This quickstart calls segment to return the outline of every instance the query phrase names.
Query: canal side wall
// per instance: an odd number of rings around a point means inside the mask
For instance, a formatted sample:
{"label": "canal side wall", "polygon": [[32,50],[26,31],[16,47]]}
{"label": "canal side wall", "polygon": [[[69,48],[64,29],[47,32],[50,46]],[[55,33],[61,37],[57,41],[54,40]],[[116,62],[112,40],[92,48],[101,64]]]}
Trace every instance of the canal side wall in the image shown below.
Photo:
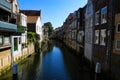
{"label": "canal side wall", "polygon": [[65,40],[64,40],[60,42],[64,42],[62,43],[66,45],[65,46],[69,49],[73,56],[75,56],[81,60],[83,60],[83,64],[87,66],[87,67],[91,69],[91,72],[95,73],[94,72],[95,67],[93,66],[95,66],[94,63],[89,61],[84,55],[84,47],[79,44],[77,44],[77,42],[74,44],[73,45],[71,41],[69,41],[69,42]]}
{"label": "canal side wall", "polygon": [[8,70],[10,69],[11,61],[11,49],[6,49],[8,50],[0,51],[0,74],[1,76],[3,72],[4,73]]}
{"label": "canal side wall", "polygon": [[24,59],[28,57],[28,56],[33,54],[35,50],[34,49],[34,44],[29,44],[31,45],[27,45],[29,46],[24,48],[21,50],[21,53],[18,53],[18,54],[14,56],[14,58],[11,57],[11,49],[6,50],[2,51],[0,51],[0,76],[4,74],[9,70],[10,70],[12,66],[11,67],[12,61],[13,60],[18,63],[19,63]]}
{"label": "canal side wall", "polygon": [[29,45],[28,46],[28,47],[22,49],[20,53],[19,51],[15,56],[14,54],[13,61],[18,61],[22,59],[23,58],[25,58],[30,55],[34,53],[35,52],[34,48],[34,44],[33,43]]}

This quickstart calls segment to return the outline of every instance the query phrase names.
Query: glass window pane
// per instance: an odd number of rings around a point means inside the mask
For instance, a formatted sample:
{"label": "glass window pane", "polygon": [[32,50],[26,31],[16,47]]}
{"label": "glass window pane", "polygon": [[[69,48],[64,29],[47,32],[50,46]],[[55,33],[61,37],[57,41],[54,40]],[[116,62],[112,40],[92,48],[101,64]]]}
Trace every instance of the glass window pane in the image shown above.
{"label": "glass window pane", "polygon": [[1,46],[3,42],[2,38],[2,35],[0,35],[0,44]]}
{"label": "glass window pane", "polygon": [[117,49],[120,49],[120,41],[117,41]]}
{"label": "glass window pane", "polygon": [[101,22],[102,24],[107,22],[107,7],[105,7],[101,9]]}
{"label": "glass window pane", "polygon": [[10,37],[4,37],[4,44],[10,44]]}
{"label": "glass window pane", "polygon": [[118,24],[117,31],[120,32],[120,24]]}
{"label": "glass window pane", "polygon": [[94,43],[97,44],[99,43],[99,30],[95,30],[95,36]]}
{"label": "glass window pane", "polygon": [[18,38],[14,38],[14,51],[18,50]]}
{"label": "glass window pane", "polygon": [[104,30],[101,30],[100,39],[100,45],[105,45],[106,43],[106,29],[102,29]]}
{"label": "glass window pane", "polygon": [[99,25],[99,18],[100,12],[98,10],[95,14],[95,25]]}

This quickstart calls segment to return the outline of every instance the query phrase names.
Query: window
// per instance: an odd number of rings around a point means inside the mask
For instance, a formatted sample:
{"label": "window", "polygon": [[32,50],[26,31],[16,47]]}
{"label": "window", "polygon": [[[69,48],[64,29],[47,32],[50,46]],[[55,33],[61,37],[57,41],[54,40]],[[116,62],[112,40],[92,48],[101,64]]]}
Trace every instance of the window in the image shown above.
{"label": "window", "polygon": [[78,18],[80,18],[80,12],[78,10]]}
{"label": "window", "polygon": [[10,44],[10,37],[6,37],[5,35],[4,40],[4,44],[6,45]]}
{"label": "window", "polygon": [[92,16],[90,16],[88,22],[88,26],[91,27],[93,26],[93,20]]}
{"label": "window", "polygon": [[81,31],[80,33],[80,40],[81,44],[83,41],[83,37]]}
{"label": "window", "polygon": [[116,43],[116,49],[120,50],[120,40],[117,40]]}
{"label": "window", "polygon": [[21,44],[21,37],[19,37],[19,44]]}
{"label": "window", "polygon": [[108,22],[107,21],[107,7],[105,7],[101,9],[101,24]]}
{"label": "window", "polygon": [[1,34],[0,36],[0,45],[4,44],[3,43],[3,38]]}
{"label": "window", "polygon": [[17,14],[18,9],[17,5],[15,3],[15,11]]}
{"label": "window", "polygon": [[104,45],[105,47],[106,43],[106,29],[102,29],[101,31],[100,38],[100,45]]}
{"label": "window", "polygon": [[97,11],[95,14],[95,25],[99,25],[99,19],[100,11]]}
{"label": "window", "polygon": [[79,31],[80,27],[80,22],[78,22],[77,28]]}
{"label": "window", "polygon": [[18,50],[18,38],[14,38],[14,51]]}
{"label": "window", "polygon": [[117,32],[120,33],[120,23],[118,24],[117,25]]}
{"label": "window", "polygon": [[95,30],[95,34],[94,43],[97,44],[99,43],[99,30]]}
{"label": "window", "polygon": [[83,43],[83,39],[84,33],[85,32],[81,31],[78,33],[77,40],[78,42]]}

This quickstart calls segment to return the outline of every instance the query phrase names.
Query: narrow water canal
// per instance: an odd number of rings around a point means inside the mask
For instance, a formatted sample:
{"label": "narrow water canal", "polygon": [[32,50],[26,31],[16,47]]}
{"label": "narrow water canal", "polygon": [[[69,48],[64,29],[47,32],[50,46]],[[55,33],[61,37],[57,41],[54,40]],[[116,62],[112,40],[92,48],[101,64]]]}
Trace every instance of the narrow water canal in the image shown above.
{"label": "narrow water canal", "polygon": [[53,41],[50,42],[44,46],[44,48],[41,52],[41,53],[33,55],[18,65],[18,77],[15,79],[12,75],[12,71],[7,72],[4,76],[0,77],[0,80],[90,80],[94,80],[91,74],[92,74],[88,68],[83,66],[83,64],[81,67],[81,63],[83,63],[79,60],[82,60],[78,58],[74,56],[73,57],[73,52],[72,54],[68,48],[67,48],[61,43]]}

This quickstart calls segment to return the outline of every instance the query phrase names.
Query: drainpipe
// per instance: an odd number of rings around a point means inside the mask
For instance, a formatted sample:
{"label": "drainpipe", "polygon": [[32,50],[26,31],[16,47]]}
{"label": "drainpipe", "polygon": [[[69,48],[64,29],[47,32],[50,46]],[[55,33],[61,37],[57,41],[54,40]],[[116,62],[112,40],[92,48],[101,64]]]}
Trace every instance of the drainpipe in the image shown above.
{"label": "drainpipe", "polygon": [[114,22],[113,16],[114,18],[113,13],[114,13],[113,10],[113,0],[109,0],[110,2],[109,3],[109,7],[108,11],[110,12],[108,16],[109,17],[109,21],[108,19],[109,23],[108,21],[109,25],[108,38],[107,52],[108,60],[108,69],[109,75],[110,77],[111,69],[111,58],[112,50],[113,48],[112,49],[113,45],[112,43],[114,43],[112,41],[113,37],[112,39],[113,35],[112,37],[113,31],[114,26],[113,28],[114,24],[113,26]]}

